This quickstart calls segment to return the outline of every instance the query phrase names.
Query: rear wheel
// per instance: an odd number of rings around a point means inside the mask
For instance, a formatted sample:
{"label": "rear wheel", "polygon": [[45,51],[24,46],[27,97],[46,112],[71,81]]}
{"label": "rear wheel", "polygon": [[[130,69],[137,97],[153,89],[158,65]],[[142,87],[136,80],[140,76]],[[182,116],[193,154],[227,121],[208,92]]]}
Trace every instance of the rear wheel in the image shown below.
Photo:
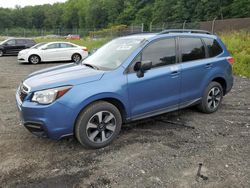
{"label": "rear wheel", "polygon": [[73,54],[72,56],[72,60],[73,62],[77,62],[81,60],[82,59],[81,55],[76,53],[77,54]]}
{"label": "rear wheel", "polygon": [[116,138],[119,133],[121,128],[122,120],[121,115],[118,109],[113,105],[109,103],[104,101],[99,101],[101,102],[96,102],[92,104],[82,111],[77,120],[75,127],[75,135],[78,141],[83,145],[89,148],[99,148],[104,147],[108,145]]}
{"label": "rear wheel", "polygon": [[3,55],[3,51],[1,49],[0,51],[0,57],[4,56]]}
{"label": "rear wheel", "polygon": [[39,56],[37,55],[31,55],[29,58],[29,62],[33,64],[37,64],[40,63],[41,60]]}
{"label": "rear wheel", "polygon": [[201,111],[205,113],[212,113],[217,111],[221,104],[223,97],[223,91],[222,87],[219,83],[215,82],[211,82],[207,87],[203,95],[202,100],[199,106],[198,106]]}

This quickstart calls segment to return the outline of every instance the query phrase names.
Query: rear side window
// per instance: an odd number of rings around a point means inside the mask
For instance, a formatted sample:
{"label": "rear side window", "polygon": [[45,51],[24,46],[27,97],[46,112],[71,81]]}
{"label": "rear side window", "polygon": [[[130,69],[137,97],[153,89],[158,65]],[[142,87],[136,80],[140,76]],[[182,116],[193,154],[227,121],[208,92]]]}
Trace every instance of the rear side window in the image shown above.
{"label": "rear side window", "polygon": [[35,44],[35,41],[33,40],[28,39],[25,41],[29,44]]}
{"label": "rear side window", "polygon": [[70,44],[65,43],[61,43],[60,46],[62,48],[69,48],[76,47]]}
{"label": "rear side window", "polygon": [[154,42],[150,44],[143,50],[142,55],[142,61],[152,61],[153,68],[154,67],[164,66],[166,65],[175,64],[176,62],[176,46],[174,37],[169,39],[165,39]]}
{"label": "rear side window", "polygon": [[26,44],[26,40],[24,39],[17,39],[16,42],[16,44],[21,45],[22,45]]}
{"label": "rear side window", "polygon": [[189,37],[191,38],[180,38],[180,46],[181,52],[182,62],[194,61],[195,60],[204,59],[206,56],[205,52],[205,48],[200,38],[193,38]]}
{"label": "rear side window", "polygon": [[221,47],[217,41],[215,39],[203,38],[204,41],[207,47],[208,51],[209,58],[210,57],[214,57],[222,53],[223,51]]}

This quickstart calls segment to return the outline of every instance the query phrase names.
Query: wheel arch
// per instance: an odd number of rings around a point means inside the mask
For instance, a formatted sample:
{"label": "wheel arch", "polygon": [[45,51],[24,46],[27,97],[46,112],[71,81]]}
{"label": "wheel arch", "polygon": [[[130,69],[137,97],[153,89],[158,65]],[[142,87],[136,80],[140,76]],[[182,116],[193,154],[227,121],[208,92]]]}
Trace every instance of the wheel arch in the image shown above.
{"label": "wheel arch", "polygon": [[40,61],[42,61],[41,56],[37,54],[34,53],[30,54],[29,53],[28,60],[29,61],[31,56],[34,56],[32,55],[39,57]]}
{"label": "wheel arch", "polygon": [[82,105],[80,109],[79,109],[75,119],[74,126],[74,132],[75,130],[75,126],[77,122],[78,117],[79,117],[83,110],[85,110],[87,107],[96,102],[102,101],[110,103],[114,105],[119,111],[122,117],[122,122],[126,122],[126,121],[128,114],[128,110],[127,112],[125,104],[121,101],[122,100],[116,97],[99,97],[101,98],[90,99],[86,101],[88,102],[85,102],[83,106]]}
{"label": "wheel arch", "polygon": [[2,47],[0,47],[0,49],[3,53],[4,55],[6,52],[6,50]]}
{"label": "wheel arch", "polygon": [[223,95],[225,95],[226,94],[227,86],[226,80],[222,77],[216,77],[210,81],[218,82],[222,87],[223,91]]}

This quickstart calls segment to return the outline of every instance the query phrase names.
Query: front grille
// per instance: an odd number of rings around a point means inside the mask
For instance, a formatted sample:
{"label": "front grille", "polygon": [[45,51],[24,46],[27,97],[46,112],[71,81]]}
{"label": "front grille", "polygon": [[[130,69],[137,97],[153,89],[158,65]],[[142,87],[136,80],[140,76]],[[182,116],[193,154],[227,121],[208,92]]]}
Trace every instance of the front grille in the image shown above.
{"label": "front grille", "polygon": [[23,102],[27,95],[27,94],[21,91],[19,93],[20,100]]}
{"label": "front grille", "polygon": [[18,95],[19,93],[19,97],[22,102],[24,101],[28,94],[28,88],[22,84],[21,84],[19,88]]}

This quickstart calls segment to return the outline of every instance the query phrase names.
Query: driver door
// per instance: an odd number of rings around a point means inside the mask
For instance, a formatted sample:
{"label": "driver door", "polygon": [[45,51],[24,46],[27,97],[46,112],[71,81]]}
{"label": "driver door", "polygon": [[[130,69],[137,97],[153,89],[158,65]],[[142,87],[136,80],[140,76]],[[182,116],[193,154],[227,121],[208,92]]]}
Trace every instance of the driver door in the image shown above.
{"label": "driver door", "polygon": [[[128,89],[130,105],[132,119],[138,119],[141,117],[149,116],[167,111],[174,109],[178,109],[178,105],[180,100],[180,86],[181,82],[180,67],[177,63],[176,40],[175,38],[167,38],[151,42],[147,47],[146,46],[130,67],[130,71],[127,75],[128,85]],[[139,78],[136,72],[133,71],[133,65],[139,61],[142,63],[148,61],[152,61],[152,68],[146,72],[145,71],[144,77]]]}
{"label": "driver door", "polygon": [[12,40],[8,40],[5,44],[5,50],[6,54],[13,54],[17,53],[18,50],[16,46],[16,40],[14,39],[10,39]]}

